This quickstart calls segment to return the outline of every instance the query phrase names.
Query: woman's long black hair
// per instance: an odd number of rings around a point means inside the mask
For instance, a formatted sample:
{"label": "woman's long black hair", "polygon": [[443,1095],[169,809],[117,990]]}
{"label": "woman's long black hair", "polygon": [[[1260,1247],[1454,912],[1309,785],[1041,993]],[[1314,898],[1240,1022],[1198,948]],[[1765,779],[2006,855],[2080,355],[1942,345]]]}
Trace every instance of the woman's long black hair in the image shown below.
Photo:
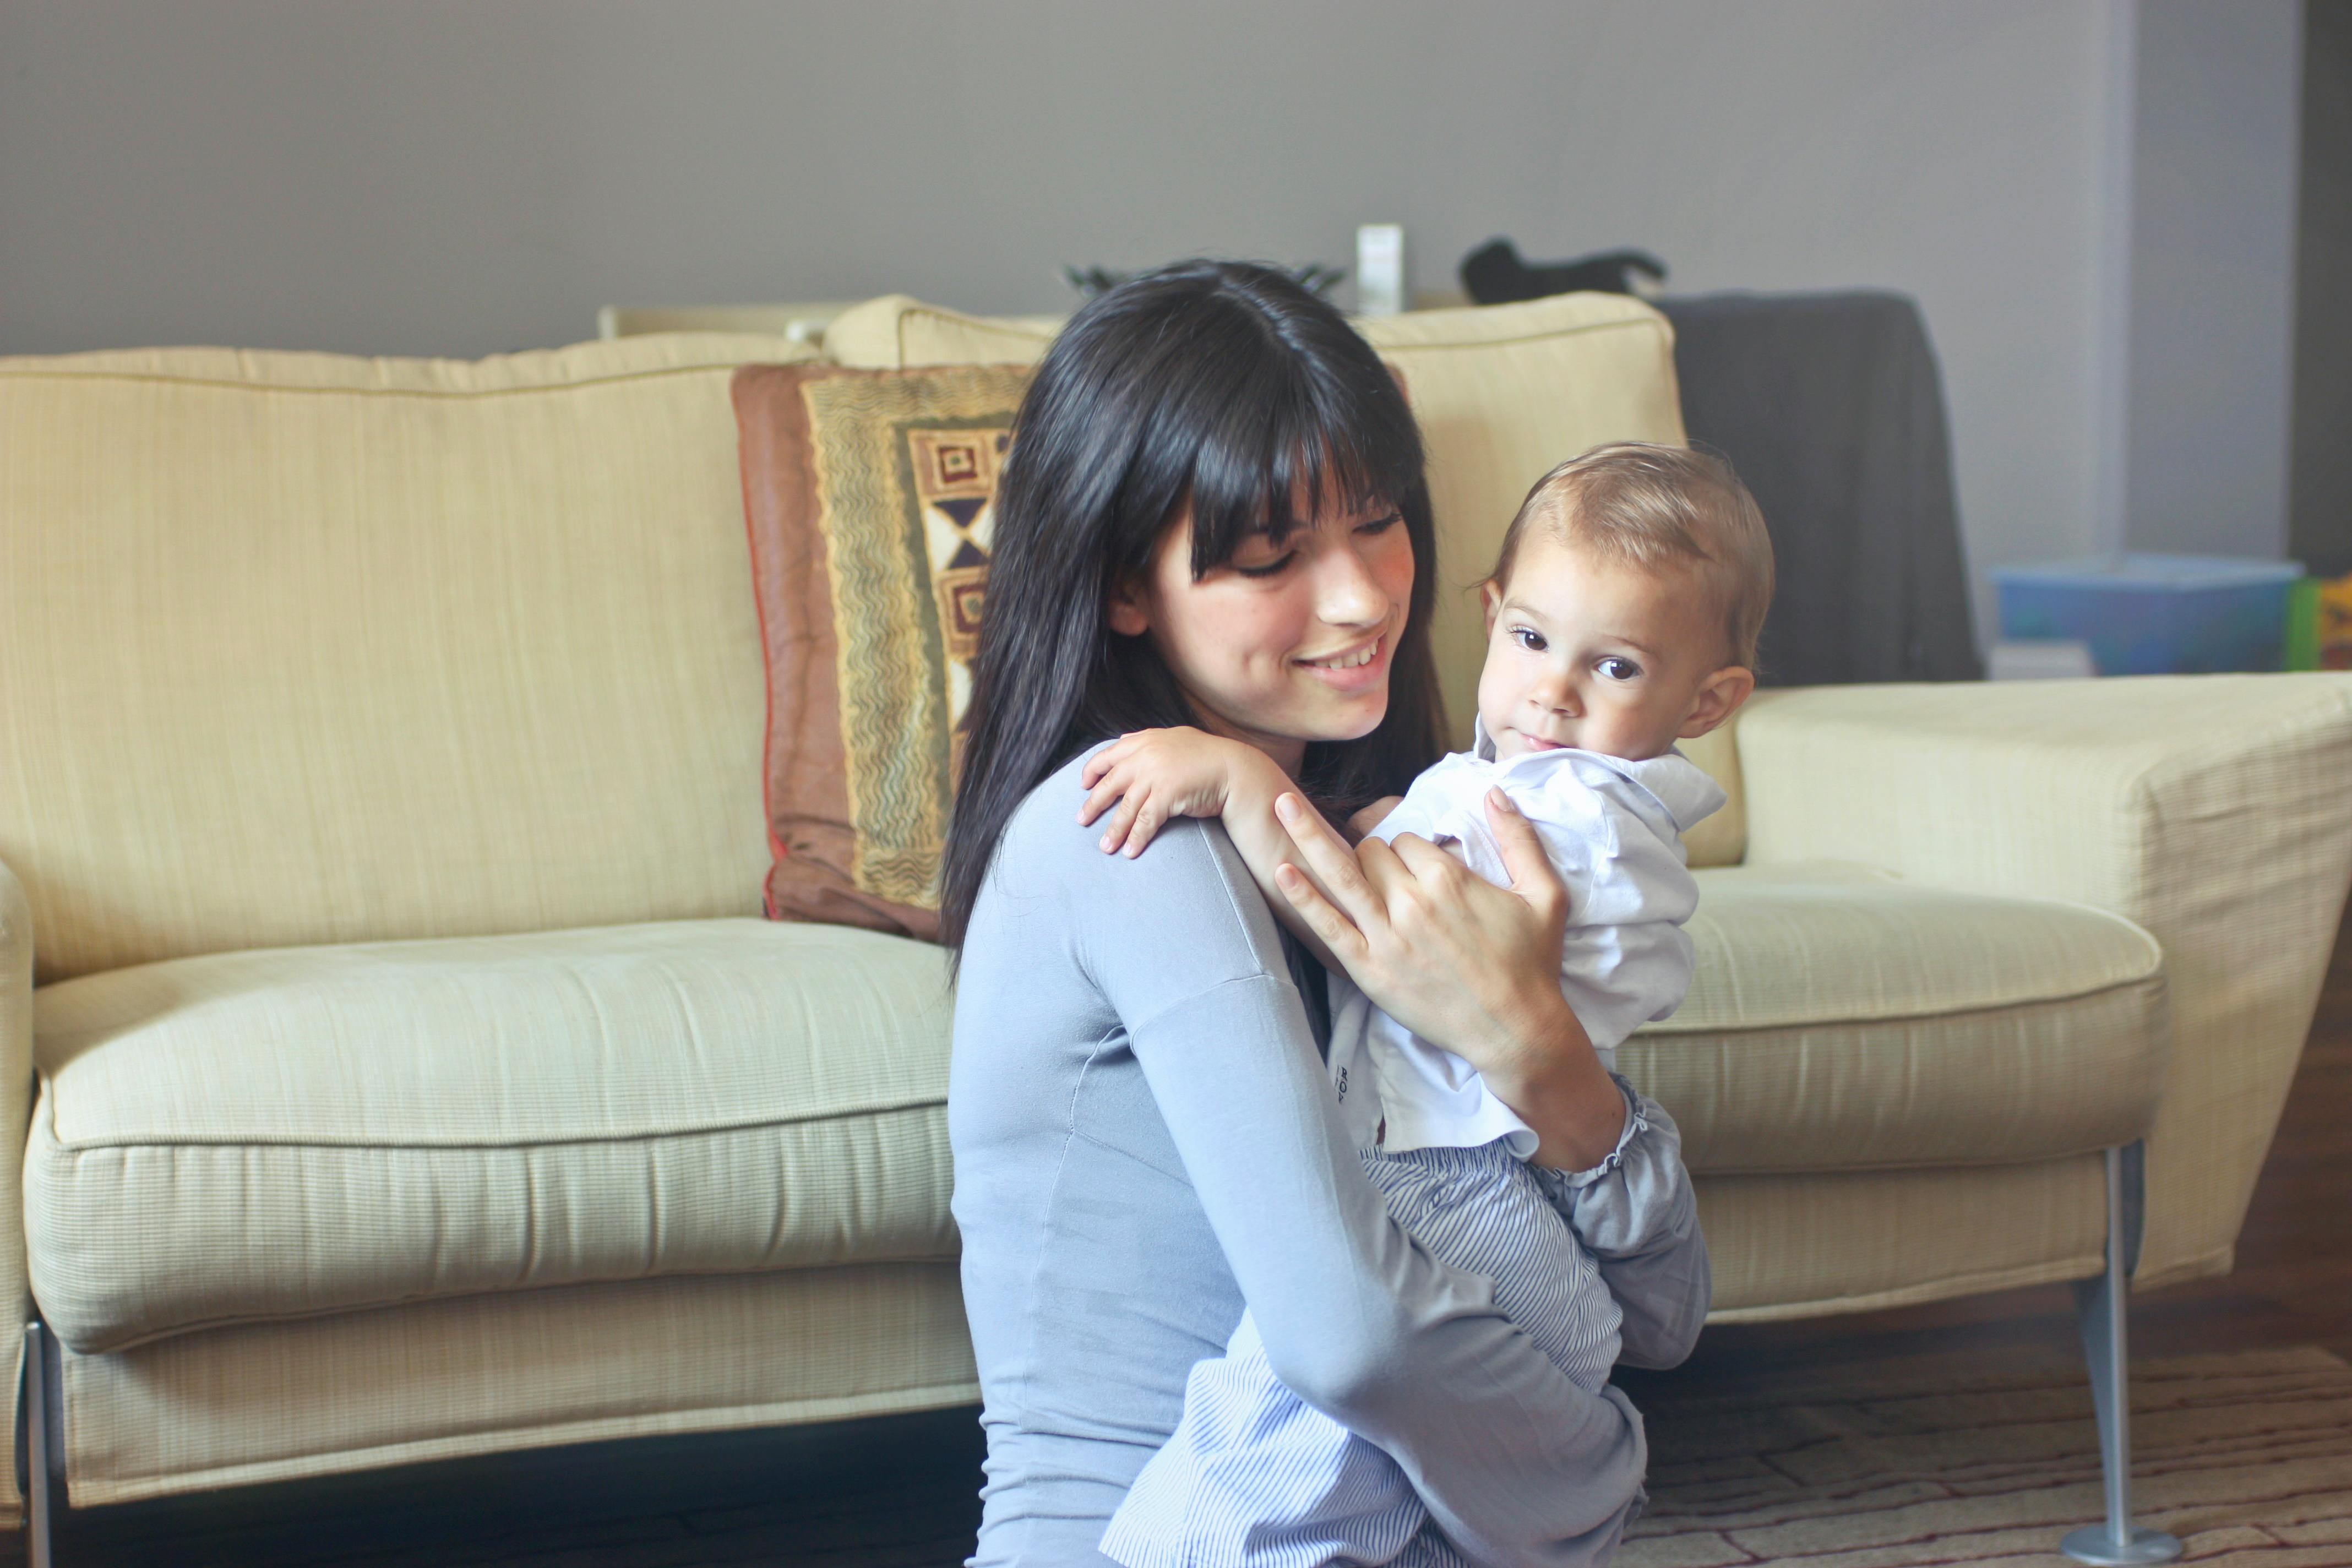
{"label": "woman's long black hair", "polygon": [[1312,508],[1395,506],[1410,535],[1417,570],[1407,620],[1392,654],[1389,706],[1381,724],[1359,741],[1309,744],[1298,782],[1311,797],[1337,810],[1399,791],[1442,751],[1443,721],[1427,629],[1437,570],[1420,435],[1398,385],[1370,346],[1334,309],[1282,271],[1250,264],[1190,260],[1139,276],[1096,298],[1073,318],[1046,353],[1021,405],[1000,485],[965,752],[945,852],[940,938],[959,957],[980,888],[1010,818],[1034,786],[1090,743],[1137,729],[1198,722],[1149,637],[1116,636],[1106,621],[1113,587],[1146,573],[1159,537],[1189,501],[1195,576],[1226,561],[1252,532],[1286,533],[1301,490]]}

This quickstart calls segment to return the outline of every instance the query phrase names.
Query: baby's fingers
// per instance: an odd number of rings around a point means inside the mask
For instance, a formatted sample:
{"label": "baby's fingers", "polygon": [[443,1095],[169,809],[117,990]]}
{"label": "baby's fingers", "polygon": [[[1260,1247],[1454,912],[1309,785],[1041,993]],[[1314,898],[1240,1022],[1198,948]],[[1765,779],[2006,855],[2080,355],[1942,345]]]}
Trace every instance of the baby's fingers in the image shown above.
{"label": "baby's fingers", "polygon": [[1104,853],[1115,853],[1126,843],[1132,826],[1144,805],[1146,792],[1139,788],[1130,788],[1121,795],[1117,805],[1105,822],[1099,847]]}
{"label": "baby's fingers", "polygon": [[1091,787],[1114,768],[1132,749],[1128,738],[1123,737],[1089,754],[1082,766],[1080,781],[1082,787]]}
{"label": "baby's fingers", "polygon": [[1167,821],[1168,812],[1147,793],[1133,815],[1126,835],[1124,849],[1127,857],[1132,858],[1139,855],[1156,835],[1157,829]]}
{"label": "baby's fingers", "polygon": [[1123,795],[1127,787],[1123,774],[1104,777],[1094,783],[1089,794],[1082,804],[1077,819],[1081,826],[1089,825]]}

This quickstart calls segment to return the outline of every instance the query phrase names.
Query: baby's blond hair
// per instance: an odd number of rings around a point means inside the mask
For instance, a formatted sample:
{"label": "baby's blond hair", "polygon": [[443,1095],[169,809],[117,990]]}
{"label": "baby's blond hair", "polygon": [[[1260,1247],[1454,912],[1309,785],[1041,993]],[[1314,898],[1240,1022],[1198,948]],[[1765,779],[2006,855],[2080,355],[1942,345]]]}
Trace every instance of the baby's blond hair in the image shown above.
{"label": "baby's blond hair", "polygon": [[1601,446],[1557,466],[1532,488],[1506,532],[1490,582],[1506,584],[1528,527],[1542,523],[1562,542],[1647,571],[1685,564],[1693,569],[1723,613],[1730,664],[1757,668],[1759,637],[1774,592],[1774,563],[1769,540],[1757,501],[1724,460],[1702,451],[1643,443],[1622,442]]}

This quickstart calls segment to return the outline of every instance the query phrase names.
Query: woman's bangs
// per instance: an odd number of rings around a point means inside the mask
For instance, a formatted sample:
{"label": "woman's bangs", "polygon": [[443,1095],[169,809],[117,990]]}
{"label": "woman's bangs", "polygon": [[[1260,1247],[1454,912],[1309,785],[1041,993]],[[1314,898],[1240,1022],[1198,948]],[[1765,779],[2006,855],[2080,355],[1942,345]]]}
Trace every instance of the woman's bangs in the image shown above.
{"label": "woman's bangs", "polygon": [[[1260,399],[1236,397],[1200,445],[1189,489],[1192,531],[1192,570],[1196,577],[1230,559],[1251,535],[1265,531],[1278,544],[1294,527],[1308,526],[1328,508],[1355,511],[1403,503],[1418,476],[1417,444],[1410,424],[1396,432],[1396,416],[1362,399],[1318,399],[1301,386],[1269,410]],[[1366,434],[1393,437],[1366,443]]]}

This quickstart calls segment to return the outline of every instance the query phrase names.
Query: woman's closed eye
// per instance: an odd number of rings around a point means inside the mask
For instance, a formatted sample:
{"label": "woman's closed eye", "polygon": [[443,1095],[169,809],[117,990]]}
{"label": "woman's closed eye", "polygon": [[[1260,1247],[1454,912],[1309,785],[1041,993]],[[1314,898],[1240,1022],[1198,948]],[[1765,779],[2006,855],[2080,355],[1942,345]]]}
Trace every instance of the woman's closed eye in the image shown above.
{"label": "woman's closed eye", "polygon": [[1235,571],[1245,578],[1269,578],[1279,574],[1297,560],[1298,552],[1291,550],[1270,561],[1257,563],[1245,564],[1237,559],[1233,564]]}

